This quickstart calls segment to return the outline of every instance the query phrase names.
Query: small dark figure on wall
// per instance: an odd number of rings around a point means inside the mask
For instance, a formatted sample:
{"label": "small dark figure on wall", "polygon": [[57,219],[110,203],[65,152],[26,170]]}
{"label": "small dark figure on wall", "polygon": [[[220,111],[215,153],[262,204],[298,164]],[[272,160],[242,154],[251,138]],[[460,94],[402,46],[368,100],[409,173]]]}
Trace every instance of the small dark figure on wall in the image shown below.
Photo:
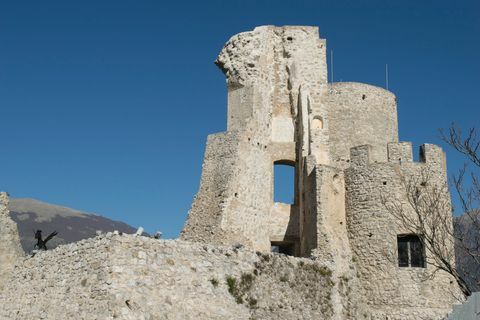
{"label": "small dark figure on wall", "polygon": [[34,247],[34,250],[47,250],[46,243],[59,233],[56,232],[56,231],[53,232],[49,235],[43,240],[42,237],[42,231],[40,230],[36,230],[35,235],[35,239],[37,239],[37,242]]}

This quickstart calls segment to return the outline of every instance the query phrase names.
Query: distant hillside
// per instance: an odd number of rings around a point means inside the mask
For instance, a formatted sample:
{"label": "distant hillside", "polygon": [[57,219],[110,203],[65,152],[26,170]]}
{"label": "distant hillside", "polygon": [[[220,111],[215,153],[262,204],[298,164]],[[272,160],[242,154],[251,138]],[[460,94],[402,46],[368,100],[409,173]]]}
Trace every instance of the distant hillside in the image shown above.
{"label": "distant hillside", "polygon": [[104,232],[117,230],[126,233],[134,233],[137,229],[122,222],[111,220],[101,216],[47,203],[32,199],[10,199],[10,214],[13,220],[17,223],[23,249],[27,252],[31,251],[35,243],[34,234],[34,230],[41,229],[44,238],[54,231],[58,231],[58,235],[48,242],[47,247],[50,249],[62,244],[78,241],[87,238],[95,236],[98,229]]}
{"label": "distant hillside", "polygon": [[[480,256],[480,234],[478,225],[473,225],[472,218],[476,219],[477,223],[480,221],[480,209],[475,212],[471,213],[471,218],[468,214],[464,214],[455,218],[455,230],[456,234],[464,239],[464,243],[467,243],[470,248],[476,248],[478,249],[473,251]],[[477,261],[473,258],[464,250],[462,246],[457,244],[456,249],[456,263],[460,274],[467,282],[474,291],[479,291],[480,287],[477,281],[480,277],[480,266]]]}

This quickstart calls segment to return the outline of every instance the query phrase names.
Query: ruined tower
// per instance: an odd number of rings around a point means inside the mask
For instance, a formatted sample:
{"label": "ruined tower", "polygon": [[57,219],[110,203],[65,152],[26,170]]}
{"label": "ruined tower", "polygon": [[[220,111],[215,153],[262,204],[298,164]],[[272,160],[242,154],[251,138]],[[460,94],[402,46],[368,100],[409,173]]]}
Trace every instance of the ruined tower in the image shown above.
{"label": "ruined tower", "polygon": [[[224,47],[216,62],[226,75],[228,90],[228,121],[227,132],[210,135],[208,139],[200,189],[193,204],[181,237],[198,241],[225,243],[242,243],[258,250],[269,250],[272,240],[292,246],[291,250],[294,255],[308,256],[319,244],[316,235],[323,232],[340,232],[345,238],[345,230],[319,230],[330,220],[344,216],[344,169],[350,167],[350,148],[367,144],[372,146],[371,161],[387,162],[387,144],[398,142],[396,107],[395,96],[384,89],[360,83],[327,83],[326,41],[319,38],[318,27],[281,27],[265,26],[232,37]],[[273,202],[273,166],[276,162],[295,166],[295,201],[290,205]]]}
{"label": "ruined tower", "polygon": [[[397,108],[394,94],[382,88],[360,83],[348,82],[327,83],[326,40],[319,38],[318,28],[301,26],[263,26],[234,36],[227,42],[216,61],[226,76],[228,91],[228,131],[210,135],[207,142],[200,186],[181,236],[185,240],[221,244],[242,244],[257,251],[269,251],[273,245],[281,248],[282,252],[297,256],[313,256],[333,270],[336,279],[354,278],[354,285],[362,294],[370,319],[407,319],[407,314],[414,319],[431,319],[433,314],[444,314],[454,300],[452,293],[459,290],[446,273],[441,272],[433,279],[424,279],[428,266],[424,263],[416,265],[409,255],[407,265],[402,265],[399,251],[401,246],[417,246],[415,235],[408,235],[388,212],[381,200],[386,194],[405,199],[400,183],[409,177],[418,176],[427,168],[433,173],[433,181],[446,183],[445,155],[439,147],[428,144],[421,147],[420,162],[413,162],[411,143],[398,142]],[[275,203],[273,199],[273,167],[277,162],[295,167],[295,196],[292,204]],[[337,296],[342,297],[341,288],[337,286]]]}

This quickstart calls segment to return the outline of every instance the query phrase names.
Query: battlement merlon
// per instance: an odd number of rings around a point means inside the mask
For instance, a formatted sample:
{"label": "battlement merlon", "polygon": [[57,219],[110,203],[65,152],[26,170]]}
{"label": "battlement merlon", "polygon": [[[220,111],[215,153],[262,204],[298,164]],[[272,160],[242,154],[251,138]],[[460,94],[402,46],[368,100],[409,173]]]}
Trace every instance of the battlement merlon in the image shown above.
{"label": "battlement merlon", "polygon": [[446,162],[446,154],[440,146],[432,144],[424,144],[420,146],[420,161],[425,163],[430,166],[438,169],[446,174],[447,169]]}
{"label": "battlement merlon", "polygon": [[[419,149],[419,160],[418,164],[425,164],[432,168],[435,168],[446,173],[446,158],[445,153],[441,147],[433,144],[422,144]],[[414,163],[413,159],[412,144],[411,142],[396,142],[394,143],[389,143],[387,147],[388,153],[388,162],[401,164],[410,163]],[[360,145],[362,146],[357,146],[350,149],[350,162],[353,167],[367,166],[373,163],[371,155],[372,155],[374,147],[370,145]]]}
{"label": "battlement merlon", "polygon": [[399,142],[397,143],[390,143],[387,145],[388,155],[388,161],[391,162],[396,163],[413,162],[412,142]]}
{"label": "battlement merlon", "polygon": [[363,145],[355,147],[354,147],[350,149],[350,162],[352,167],[365,167],[371,164],[371,156],[373,147],[370,145]]}

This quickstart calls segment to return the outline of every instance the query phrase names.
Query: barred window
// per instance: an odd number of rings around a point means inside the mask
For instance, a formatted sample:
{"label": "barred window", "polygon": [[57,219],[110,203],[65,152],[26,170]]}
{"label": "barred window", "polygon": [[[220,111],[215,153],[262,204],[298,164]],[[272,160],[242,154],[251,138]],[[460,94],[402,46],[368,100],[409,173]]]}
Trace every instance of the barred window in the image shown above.
{"label": "barred window", "polygon": [[425,268],[425,256],[424,247],[422,242],[418,236],[413,234],[407,235],[397,235],[398,259],[399,267],[418,267]]}

